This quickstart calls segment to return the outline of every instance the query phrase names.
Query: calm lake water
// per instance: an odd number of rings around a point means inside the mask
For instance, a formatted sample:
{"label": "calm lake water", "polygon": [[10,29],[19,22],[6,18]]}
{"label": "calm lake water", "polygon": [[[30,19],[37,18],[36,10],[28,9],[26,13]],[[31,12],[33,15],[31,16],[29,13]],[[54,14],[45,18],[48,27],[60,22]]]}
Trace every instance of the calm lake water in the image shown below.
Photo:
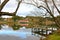
{"label": "calm lake water", "polygon": [[[1,39],[1,36],[6,36],[7,37],[8,36],[15,36],[20,38],[22,38],[18,40],[39,40],[41,38],[38,36],[32,35],[31,29],[29,29],[31,28],[27,29],[24,27],[20,28],[19,30],[15,30],[15,31],[11,28],[6,25],[3,26],[2,24],[2,29],[0,31],[0,36],[1,34],[0,39],[2,40],[4,39]],[[4,37],[2,37],[4,38],[6,37]],[[7,40],[8,40],[8,39],[7,38]]]}
{"label": "calm lake water", "polygon": [[[2,29],[0,30],[0,38],[1,40],[5,40],[6,39],[6,40],[9,40],[7,39],[7,36],[14,36],[14,37],[19,37],[20,39],[19,40],[40,40],[40,37],[42,37],[41,35],[36,34],[32,33],[32,31],[31,28],[25,28],[25,27],[20,28],[19,30],[14,30],[10,27],[8,25],[1,25],[2,26]],[[58,30],[55,27],[54,30]],[[48,34],[49,34],[49,32],[51,32],[51,31],[48,31]],[[14,39],[13,37],[14,40],[17,39],[17,38]],[[44,34],[47,34],[44,32]],[[43,38],[46,38],[43,36]],[[50,27],[49,29],[51,29]],[[33,36],[32,34],[34,34]],[[1,37],[3,38],[1,39]],[[4,37],[5,39],[3,39]],[[10,39],[13,40],[10,38]],[[3,37],[2,36],[3,36]],[[6,37],[6,38],[5,37]]]}

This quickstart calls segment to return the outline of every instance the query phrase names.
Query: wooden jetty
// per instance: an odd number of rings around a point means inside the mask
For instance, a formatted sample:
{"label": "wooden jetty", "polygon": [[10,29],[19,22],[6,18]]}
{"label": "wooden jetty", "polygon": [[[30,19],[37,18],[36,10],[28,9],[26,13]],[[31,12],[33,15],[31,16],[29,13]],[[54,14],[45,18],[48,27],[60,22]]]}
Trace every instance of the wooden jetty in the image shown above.
{"label": "wooden jetty", "polygon": [[37,34],[45,36],[51,34],[58,29],[56,28],[54,29],[53,27],[49,28],[49,27],[44,28],[36,27],[37,28],[32,28],[32,32]]}

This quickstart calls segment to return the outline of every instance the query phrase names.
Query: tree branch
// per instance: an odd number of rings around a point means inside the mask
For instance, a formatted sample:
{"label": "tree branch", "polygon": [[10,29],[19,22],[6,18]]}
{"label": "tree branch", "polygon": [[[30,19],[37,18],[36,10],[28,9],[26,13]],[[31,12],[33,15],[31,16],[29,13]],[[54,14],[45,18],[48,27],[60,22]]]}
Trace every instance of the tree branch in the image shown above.
{"label": "tree branch", "polygon": [[51,15],[58,27],[60,27],[60,26],[59,22],[57,18],[55,18],[50,9],[48,5],[47,0],[45,0],[45,2],[47,6],[48,10],[49,8],[50,13],[49,14]]}
{"label": "tree branch", "polygon": [[60,12],[55,3],[54,0],[52,0],[53,4],[57,10],[60,15]]}
{"label": "tree branch", "polygon": [[0,13],[1,11],[6,4],[9,0],[4,0],[4,1],[0,6]]}
{"label": "tree branch", "polygon": [[15,16],[19,8],[20,4],[22,1],[23,0],[19,1],[18,5],[15,12],[14,11]]}
{"label": "tree branch", "polygon": [[36,2],[33,0],[32,0],[36,5],[37,7],[38,5],[37,0],[36,1]]}
{"label": "tree branch", "polygon": [[25,2],[21,2],[23,3],[32,5],[37,6],[34,4]]}
{"label": "tree branch", "polygon": [[0,12],[0,16],[5,15],[14,16],[14,13],[4,12]]}
{"label": "tree branch", "polygon": [[51,11],[47,2],[47,0],[45,0],[45,3],[49,11],[51,12]]}
{"label": "tree branch", "polygon": [[42,8],[41,7],[45,9],[47,9],[45,10],[49,13],[51,12],[45,7],[40,5],[38,8]]}

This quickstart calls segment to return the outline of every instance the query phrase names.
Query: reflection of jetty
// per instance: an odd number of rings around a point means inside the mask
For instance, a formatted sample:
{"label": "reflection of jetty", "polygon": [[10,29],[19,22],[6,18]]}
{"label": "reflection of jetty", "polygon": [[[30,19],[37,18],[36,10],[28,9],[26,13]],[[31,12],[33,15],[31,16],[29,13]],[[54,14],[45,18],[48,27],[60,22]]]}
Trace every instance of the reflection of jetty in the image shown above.
{"label": "reflection of jetty", "polygon": [[52,34],[54,30],[55,32],[57,29],[58,28],[49,27],[51,28],[45,27],[47,28],[32,28],[32,32],[40,35],[45,35],[43,36],[47,35]]}

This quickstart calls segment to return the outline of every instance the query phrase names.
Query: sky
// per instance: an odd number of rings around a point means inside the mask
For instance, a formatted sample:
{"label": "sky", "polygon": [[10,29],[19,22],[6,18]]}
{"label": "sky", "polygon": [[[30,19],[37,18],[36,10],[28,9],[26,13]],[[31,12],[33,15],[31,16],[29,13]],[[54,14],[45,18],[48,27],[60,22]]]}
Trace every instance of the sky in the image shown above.
{"label": "sky", "polygon": [[[30,11],[34,9],[32,6],[27,6],[29,5],[22,3],[24,4],[21,4],[18,11],[16,15],[21,16],[25,16],[30,13]],[[6,12],[10,12],[10,13],[14,12],[17,6],[17,2],[14,0],[10,0],[3,9],[2,11]],[[3,1],[4,0],[0,1],[3,2]]]}
{"label": "sky", "polygon": [[[17,13],[16,15],[25,17],[25,16],[30,14],[31,15],[32,15],[31,12],[32,11],[38,10],[36,11],[41,12],[43,11],[39,9],[34,6],[23,3],[21,3]],[[13,13],[16,9],[18,1],[17,3],[16,0],[10,0],[5,6],[2,11],[7,12]],[[1,0],[1,4],[3,1],[5,0]],[[59,14],[55,14],[55,16],[57,15]]]}

